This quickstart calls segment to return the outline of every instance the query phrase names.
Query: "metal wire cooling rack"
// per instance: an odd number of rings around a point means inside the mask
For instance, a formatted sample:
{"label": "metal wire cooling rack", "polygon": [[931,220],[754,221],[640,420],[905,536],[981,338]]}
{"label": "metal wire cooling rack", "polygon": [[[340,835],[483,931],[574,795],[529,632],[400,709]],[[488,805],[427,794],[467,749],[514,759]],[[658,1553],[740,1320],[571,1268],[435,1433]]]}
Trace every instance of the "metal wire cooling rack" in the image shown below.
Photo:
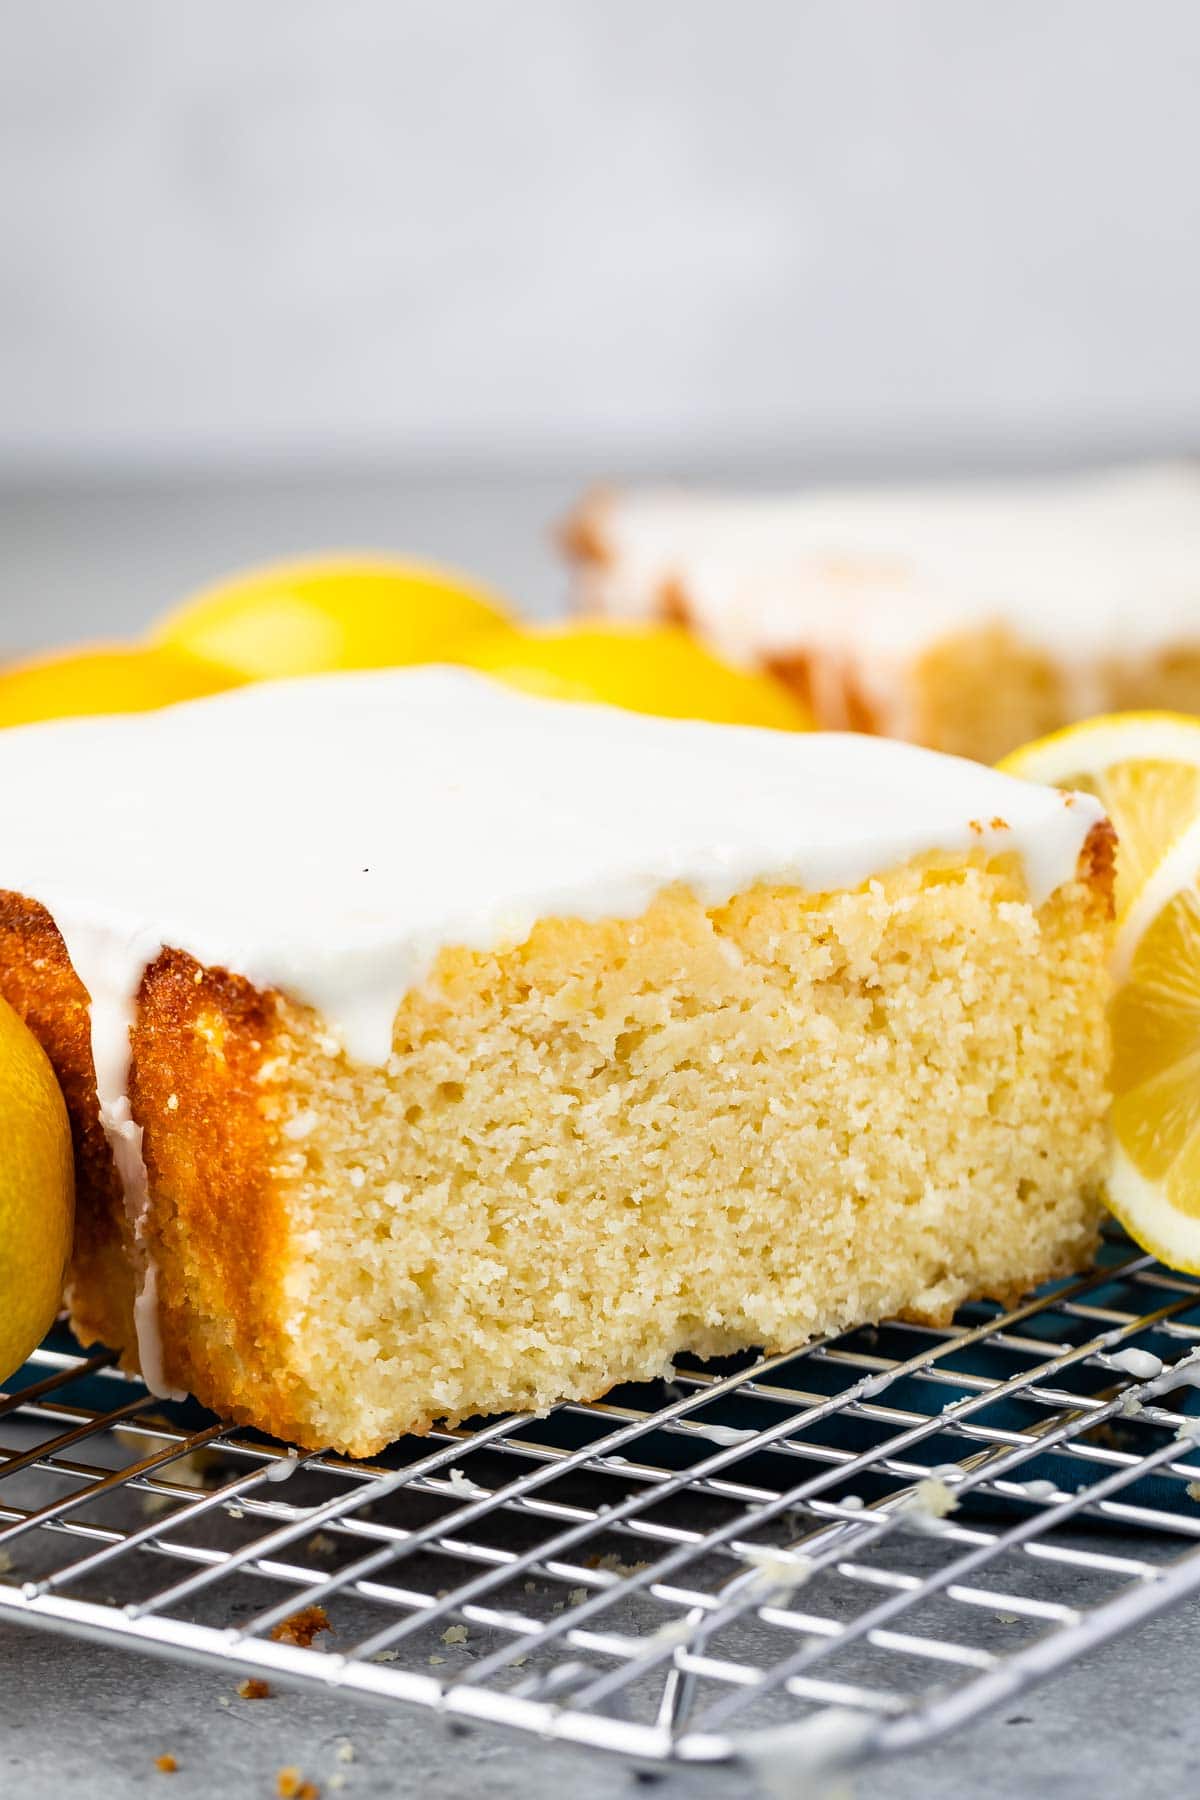
{"label": "metal wire cooling rack", "polygon": [[1200,1377],[1200,1287],[1115,1239],[1097,1270],[1008,1311],[972,1305],[946,1330],[896,1322],[767,1359],[679,1368],[671,1384],[617,1390],[604,1401],[403,1440],[374,1465],[301,1454],[153,1400],[101,1355],[43,1347],[0,1401],[0,1618],[266,1675],[441,1709],[452,1721],[490,1721],[654,1761],[778,1757],[852,1765],[929,1743],[1200,1587],[1200,1421],[1189,1413]]}

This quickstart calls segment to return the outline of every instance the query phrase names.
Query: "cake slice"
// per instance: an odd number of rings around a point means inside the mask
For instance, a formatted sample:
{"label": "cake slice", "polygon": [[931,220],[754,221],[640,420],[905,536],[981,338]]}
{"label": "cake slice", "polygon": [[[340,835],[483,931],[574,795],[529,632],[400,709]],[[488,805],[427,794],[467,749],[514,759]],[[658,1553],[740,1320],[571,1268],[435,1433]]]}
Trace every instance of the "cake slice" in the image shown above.
{"label": "cake slice", "polygon": [[364,1454],[438,1419],[597,1395],[619,1380],[660,1374],[676,1352],[782,1347],[894,1312],[943,1321],[966,1295],[1011,1295],[1087,1259],[1097,1230],[1107,1052],[1104,961],[1110,907],[1112,834],[1096,804],[902,744],[669,721],[525,697],[466,671],[418,669],[265,685],[139,717],[35,725],[0,733],[0,987],[44,1042],[67,1094],[78,1160],[80,1228],[66,1299],[80,1338],[111,1344],[161,1392],[189,1390],[223,1414],[297,1441]]}
{"label": "cake slice", "polygon": [[594,496],[577,511],[566,537],[580,569],[579,600],[585,610],[622,617],[661,617],[688,624],[734,662],[767,667],[793,685],[823,726],[877,732],[988,761],[1073,719],[1108,710],[1159,708],[1200,713],[1200,466],[1182,465],[999,485],[815,490],[786,499],[647,491]]}

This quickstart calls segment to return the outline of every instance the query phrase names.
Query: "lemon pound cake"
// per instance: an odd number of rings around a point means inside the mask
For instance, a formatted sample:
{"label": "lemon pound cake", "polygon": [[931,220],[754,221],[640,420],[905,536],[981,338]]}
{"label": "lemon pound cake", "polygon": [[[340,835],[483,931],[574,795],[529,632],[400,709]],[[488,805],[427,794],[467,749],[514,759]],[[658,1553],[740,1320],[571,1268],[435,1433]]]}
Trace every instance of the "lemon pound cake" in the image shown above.
{"label": "lemon pound cake", "polygon": [[1088,1258],[1097,1226],[1106,1069],[1105,962],[1112,836],[1098,805],[903,744],[663,720],[523,696],[467,671],[415,669],[273,683],[136,717],[33,725],[0,733],[0,987],[41,1038],[60,1077],[74,1128],[81,1222],[66,1298],[79,1336],[112,1344],[162,1393],[189,1390],[221,1413],[301,1442],[370,1454],[398,1433],[501,1408],[535,1408],[664,1371],[679,1349],[779,1348],[892,1312],[943,1320],[966,1295],[1010,1295]]}
{"label": "lemon pound cake", "polygon": [[792,685],[824,726],[877,732],[988,761],[1073,719],[1108,710],[1155,708],[1200,712],[1200,466],[1179,465],[1006,485],[815,491],[792,498],[739,498],[650,491],[596,496],[579,508],[567,535],[580,569],[580,602],[586,610],[619,616],[671,618],[689,624],[728,659],[767,667]]}

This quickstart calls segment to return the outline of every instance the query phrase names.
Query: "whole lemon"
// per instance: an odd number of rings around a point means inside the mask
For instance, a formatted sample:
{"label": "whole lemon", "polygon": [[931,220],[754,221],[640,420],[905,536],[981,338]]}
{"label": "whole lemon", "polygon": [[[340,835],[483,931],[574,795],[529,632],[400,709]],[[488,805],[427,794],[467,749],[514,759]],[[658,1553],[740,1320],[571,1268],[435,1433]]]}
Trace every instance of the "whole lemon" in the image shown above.
{"label": "whole lemon", "polygon": [[811,729],[812,718],[787,688],[767,674],[742,670],[725,663],[679,626],[587,622],[525,631],[512,631],[474,640],[464,647],[459,660],[522,689],[551,698],[605,703],[646,714],[797,730]]}
{"label": "whole lemon", "polygon": [[0,726],[24,724],[53,718],[148,711],[176,702],[203,697],[238,684],[238,675],[181,651],[117,645],[98,646],[23,662],[0,669]]}
{"label": "whole lemon", "polygon": [[480,632],[498,632],[507,623],[504,608],[495,596],[468,579],[432,566],[380,557],[329,557],[266,567],[239,574],[193,597],[165,618],[152,634],[152,641],[226,666],[251,680],[456,659],[456,647]]}
{"label": "whole lemon", "polygon": [[72,1147],[65,1104],[48,1059],[33,1035],[9,1004],[0,1000],[0,1245],[0,1381],[18,1369],[52,1323],[60,1305],[65,1269],[72,1242],[74,1199]]}

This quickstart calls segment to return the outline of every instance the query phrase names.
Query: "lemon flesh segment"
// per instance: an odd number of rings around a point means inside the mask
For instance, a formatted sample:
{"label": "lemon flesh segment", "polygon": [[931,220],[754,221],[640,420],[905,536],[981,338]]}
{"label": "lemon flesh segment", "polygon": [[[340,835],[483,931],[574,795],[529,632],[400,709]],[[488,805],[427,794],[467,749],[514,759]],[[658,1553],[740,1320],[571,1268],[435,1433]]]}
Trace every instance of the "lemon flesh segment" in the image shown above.
{"label": "lemon flesh segment", "polygon": [[65,1104],[49,1062],[39,1043],[10,1006],[0,999],[0,1189],[0,1383],[19,1368],[50,1327],[60,1305],[64,1275],[72,1239],[74,1208],[73,1156]]}
{"label": "lemon flesh segment", "polygon": [[812,718],[788,689],[772,676],[727,664],[679,626],[580,624],[480,637],[464,647],[461,660],[517,688],[548,698],[587,703],[601,703],[651,715],[792,730],[812,729]]}
{"label": "lemon flesh segment", "polygon": [[165,618],[152,633],[154,643],[187,651],[232,669],[244,679],[254,680],[455,660],[458,647],[480,633],[501,631],[507,624],[507,612],[498,598],[470,579],[429,565],[381,558],[335,557],[250,570],[195,596]]}

